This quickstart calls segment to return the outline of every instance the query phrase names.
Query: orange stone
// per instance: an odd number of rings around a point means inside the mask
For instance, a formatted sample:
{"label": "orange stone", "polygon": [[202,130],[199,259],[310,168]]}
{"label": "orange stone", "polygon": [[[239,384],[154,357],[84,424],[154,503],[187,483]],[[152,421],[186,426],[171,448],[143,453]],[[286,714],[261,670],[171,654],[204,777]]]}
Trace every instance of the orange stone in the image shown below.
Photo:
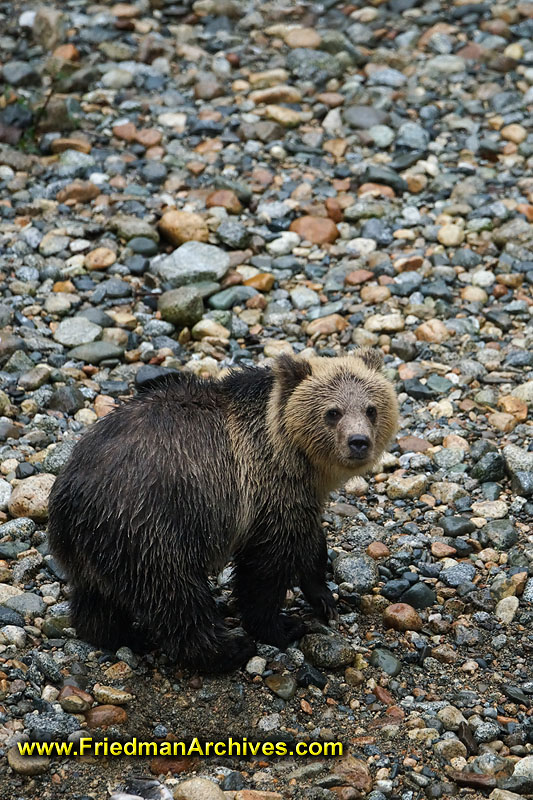
{"label": "orange stone", "polygon": [[374,278],[375,276],[373,272],[368,270],[362,269],[358,269],[351,272],[347,275],[345,279],[345,283],[349,285],[359,285],[368,281]]}
{"label": "orange stone", "polygon": [[450,337],[450,333],[443,322],[437,319],[430,319],[423,323],[416,329],[415,334],[418,340],[436,343],[442,343]]}
{"label": "orange stone", "polygon": [[223,190],[216,190],[207,197],[206,202],[206,208],[219,207],[225,208],[229,213],[238,214],[242,211],[242,205],[236,193],[231,190],[221,189]]}
{"label": "orange stone", "polygon": [[317,95],[316,100],[321,103],[331,108],[335,108],[343,104],[345,100],[345,96],[337,92],[324,92]]}
{"label": "orange stone", "polygon": [[457,552],[454,547],[450,546],[443,542],[436,541],[432,543],[431,548],[432,554],[438,558],[444,558],[453,556]]}
{"label": "orange stone", "polygon": [[161,160],[165,153],[165,149],[161,146],[156,146],[150,147],[146,150],[144,155],[146,159],[155,160]]}
{"label": "orange stone", "polygon": [[366,194],[371,194],[377,196],[382,196],[392,198],[396,196],[394,191],[391,187],[384,185],[373,183],[365,183],[360,186],[358,190],[358,195],[362,196]]}
{"label": "orange stone", "polygon": [[391,693],[387,689],[379,685],[374,688],[373,692],[376,696],[379,701],[387,706],[391,706],[395,704],[395,699]]}
{"label": "orange stone", "polygon": [[517,423],[516,417],[509,413],[501,412],[495,412],[488,415],[487,419],[491,426],[502,432],[507,433],[512,431],[515,427]]}
{"label": "orange stone", "polygon": [[78,49],[72,44],[64,44],[57,47],[53,52],[53,57],[59,59],[66,61],[78,61],[80,56]]}
{"label": "orange stone", "polygon": [[312,216],[308,215],[295,220],[290,224],[290,231],[297,233],[302,239],[312,243],[320,245],[335,242],[339,235],[339,232],[334,222],[330,218]]}
{"label": "orange stone", "polygon": [[336,223],[343,221],[343,213],[340,205],[337,199],[331,197],[326,199],[325,204],[326,209],[329,217],[331,219]]}
{"label": "orange stone", "polygon": [[144,129],[137,131],[135,138],[136,142],[147,148],[159,145],[162,139],[162,133],[154,128]]}
{"label": "orange stone", "polygon": [[135,125],[131,122],[127,122],[125,123],[113,126],[112,131],[115,137],[123,140],[128,142],[132,142],[136,140],[137,132]]}
{"label": "orange stone", "polygon": [[89,728],[106,728],[112,725],[119,725],[124,724],[127,720],[127,713],[123,707],[108,704],[94,707],[85,714],[86,723]]}
{"label": "orange stone", "polygon": [[188,756],[176,757],[171,757],[157,756],[151,760],[149,768],[151,773],[155,775],[171,773],[177,774],[193,770],[198,760]]}
{"label": "orange stone", "polygon": [[247,300],[245,304],[247,309],[255,309],[264,310],[267,305],[267,300],[262,294],[258,294],[251,297]]}
{"label": "orange stone", "polygon": [[[61,689],[58,697],[58,701],[64,709],[73,713],[88,711],[93,704],[94,700],[90,694],[75,686],[71,685],[67,685]],[[77,698],[77,702],[73,703],[70,709],[68,707],[68,702],[66,698],[73,697]]]}
{"label": "orange stone", "polygon": [[360,292],[361,299],[366,303],[372,303],[370,304],[385,302],[391,295],[391,291],[385,286],[363,286]]}
{"label": "orange stone", "polygon": [[56,198],[60,203],[72,202],[79,203],[86,203],[90,202],[98,196],[100,192],[99,188],[94,184],[89,181],[75,181],[57,193]]}
{"label": "orange stone", "polygon": [[128,19],[138,17],[141,13],[140,7],[130,4],[122,3],[118,3],[110,9],[111,13],[116,17],[124,19]]}
{"label": "orange stone", "polygon": [[74,150],[88,154],[91,150],[91,144],[87,141],[83,139],[74,137],[61,137],[52,141],[51,145],[51,149],[54,154],[62,153],[67,150]]}
{"label": "orange stone", "polygon": [[74,284],[69,279],[64,281],[58,281],[54,283],[53,288],[53,292],[59,292],[72,293],[76,291]]}
{"label": "orange stone", "polygon": [[414,271],[422,267],[423,263],[423,256],[410,256],[399,258],[395,261],[394,266],[398,273],[402,273],[406,271]]}
{"label": "orange stone", "polygon": [[527,204],[518,204],[516,209],[519,213],[524,214],[528,222],[533,222],[533,205]]}
{"label": "orange stone", "polygon": [[389,627],[399,631],[406,631],[410,630],[419,631],[422,627],[422,620],[419,614],[411,605],[404,603],[395,603],[386,608],[383,615],[383,621],[386,627]]}
{"label": "orange stone", "polygon": [[309,337],[315,334],[328,335],[337,332],[341,332],[349,325],[346,319],[338,314],[333,314],[309,322],[307,326],[306,333]]}
{"label": "orange stone", "polygon": [[94,401],[94,409],[96,414],[98,418],[102,418],[108,414],[116,408],[116,405],[113,398],[109,396],[105,395],[97,395]]}
{"label": "orange stone", "polygon": [[206,222],[200,214],[174,209],[170,209],[164,213],[159,223],[159,229],[164,237],[175,245],[179,245],[189,241],[207,242],[209,234]]}
{"label": "orange stone", "polygon": [[511,395],[507,395],[500,398],[498,402],[499,407],[506,413],[512,415],[518,422],[523,422],[527,419],[528,413],[528,406],[524,401]]}
{"label": "orange stone", "polygon": [[402,452],[424,452],[431,447],[430,443],[419,437],[410,435],[399,438],[398,443]]}
{"label": "orange stone", "polygon": [[349,143],[347,139],[335,138],[334,139],[330,139],[324,142],[323,149],[327,152],[331,153],[334,157],[339,159],[343,157],[344,153],[345,153]]}
{"label": "orange stone", "polygon": [[390,556],[390,551],[386,544],[382,542],[376,541],[370,543],[366,549],[366,553],[372,558],[376,560]]}
{"label": "orange stone", "polygon": [[100,247],[88,253],[85,257],[85,267],[90,270],[104,270],[116,262],[116,254],[111,249],[104,247]]}
{"label": "orange stone", "polygon": [[260,273],[244,281],[244,286],[249,286],[258,290],[259,291],[270,291],[275,283],[275,279],[274,275],[267,273]]}
{"label": "orange stone", "polygon": [[427,177],[423,174],[413,174],[406,176],[407,187],[409,192],[417,194],[424,190],[426,188],[428,181]]}

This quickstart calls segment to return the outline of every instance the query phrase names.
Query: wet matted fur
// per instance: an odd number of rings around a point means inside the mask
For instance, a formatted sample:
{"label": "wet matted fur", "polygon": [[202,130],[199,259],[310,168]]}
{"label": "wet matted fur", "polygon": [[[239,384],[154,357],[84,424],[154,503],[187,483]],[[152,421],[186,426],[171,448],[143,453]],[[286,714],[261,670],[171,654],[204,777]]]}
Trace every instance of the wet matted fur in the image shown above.
{"label": "wet matted fur", "polygon": [[[230,371],[222,380],[204,380],[184,372],[154,380],[139,395],[96,423],[81,439],[53,488],[50,500],[49,537],[52,551],[67,572],[72,588],[71,609],[78,635],[97,646],[114,649],[126,643],[138,651],[158,646],[181,664],[209,671],[230,670],[245,662],[254,652],[253,638],[282,648],[304,632],[300,621],[281,612],[287,589],[297,582],[318,615],[327,618],[334,613],[334,600],[325,582],[327,551],[320,517],[329,492],[352,476],[366,472],[379,458],[397,430],[397,400],[391,384],[381,375],[381,353],[366,349],[340,358],[279,357],[272,368],[257,367]],[[235,590],[247,636],[233,636],[225,626],[209,588],[208,575],[224,566],[231,557],[235,563]]]}

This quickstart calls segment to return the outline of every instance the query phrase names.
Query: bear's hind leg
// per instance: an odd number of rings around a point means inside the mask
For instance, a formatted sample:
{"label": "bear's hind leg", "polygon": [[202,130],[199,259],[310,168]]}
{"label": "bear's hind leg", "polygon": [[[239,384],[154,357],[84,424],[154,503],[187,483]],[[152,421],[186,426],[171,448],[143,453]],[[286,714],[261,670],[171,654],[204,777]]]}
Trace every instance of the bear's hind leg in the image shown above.
{"label": "bear's hind leg", "polygon": [[153,635],[159,646],[172,659],[189,668],[209,673],[216,673],[233,671],[247,662],[256,652],[255,645],[247,635],[232,634],[226,626],[217,608],[209,587],[207,577],[203,575],[189,576],[186,583],[182,574],[180,581],[175,585],[172,597],[168,597],[164,607],[152,608],[146,616],[154,621]]}

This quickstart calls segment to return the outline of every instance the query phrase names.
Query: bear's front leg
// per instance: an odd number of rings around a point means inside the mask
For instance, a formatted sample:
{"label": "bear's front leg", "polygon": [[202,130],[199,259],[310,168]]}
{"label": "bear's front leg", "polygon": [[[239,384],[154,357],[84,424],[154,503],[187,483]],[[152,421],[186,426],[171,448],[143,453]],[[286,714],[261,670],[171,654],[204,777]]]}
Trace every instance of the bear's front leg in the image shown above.
{"label": "bear's front leg", "polygon": [[300,569],[300,586],[306,599],[312,607],[318,617],[325,622],[338,617],[336,602],[326,583],[327,551],[327,545],[324,533],[317,523],[310,534],[306,543],[306,553]]}
{"label": "bear's front leg", "polygon": [[252,637],[266,644],[270,644],[282,649],[303,636],[305,632],[305,625],[295,617],[281,613],[287,590],[291,586],[292,578],[295,573],[293,553],[279,542],[268,544],[264,540],[261,544],[249,543],[236,558],[236,568],[235,587],[241,611],[244,628]]}

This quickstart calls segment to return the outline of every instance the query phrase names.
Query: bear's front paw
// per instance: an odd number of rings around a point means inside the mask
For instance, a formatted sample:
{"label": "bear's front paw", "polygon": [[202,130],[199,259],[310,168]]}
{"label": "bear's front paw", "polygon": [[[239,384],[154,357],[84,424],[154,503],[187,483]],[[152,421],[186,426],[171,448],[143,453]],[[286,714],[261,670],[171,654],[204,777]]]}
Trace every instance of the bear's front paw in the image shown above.
{"label": "bear's front paw", "polygon": [[185,665],[200,672],[213,674],[226,673],[236,670],[245,665],[256,653],[256,645],[249,636],[241,634],[241,635],[228,636],[217,648],[210,653],[206,653],[202,658],[197,658],[191,661],[185,663]]}
{"label": "bear's front paw", "polygon": [[300,639],[306,632],[306,627],[300,620],[295,617],[284,614],[279,614],[274,623],[264,627],[258,635],[258,639],[265,644],[270,644],[284,650],[289,644]]}
{"label": "bear's front paw", "polygon": [[320,592],[316,592],[310,600],[309,600],[317,617],[326,622],[333,620],[338,618],[338,614],[336,602],[331,591],[325,586],[321,588]]}

